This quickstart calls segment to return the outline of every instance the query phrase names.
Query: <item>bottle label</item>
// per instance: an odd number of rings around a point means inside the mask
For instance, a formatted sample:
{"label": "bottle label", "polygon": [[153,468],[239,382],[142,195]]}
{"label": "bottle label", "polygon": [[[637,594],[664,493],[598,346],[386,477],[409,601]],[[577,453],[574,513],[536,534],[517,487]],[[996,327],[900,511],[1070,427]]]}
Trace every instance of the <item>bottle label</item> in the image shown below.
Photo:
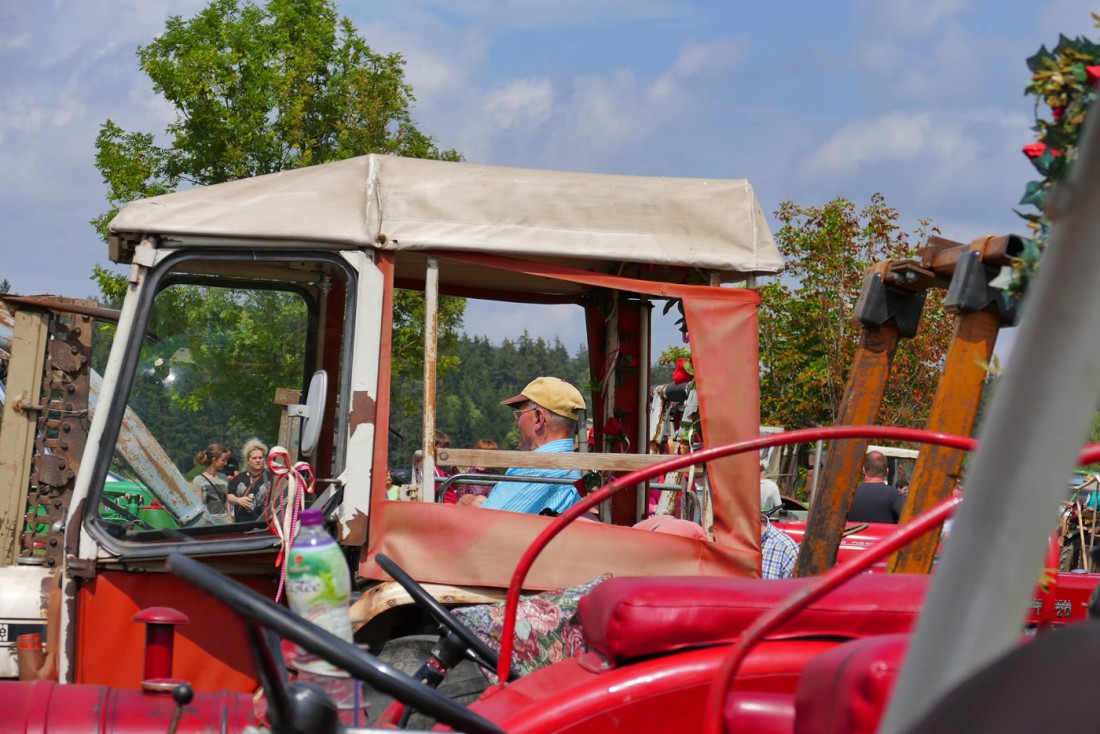
{"label": "bottle label", "polygon": [[290,608],[309,621],[350,642],[353,638],[348,607],[350,594],[350,580],[345,560],[338,546],[334,543],[320,546],[292,547],[287,566],[286,587]]}

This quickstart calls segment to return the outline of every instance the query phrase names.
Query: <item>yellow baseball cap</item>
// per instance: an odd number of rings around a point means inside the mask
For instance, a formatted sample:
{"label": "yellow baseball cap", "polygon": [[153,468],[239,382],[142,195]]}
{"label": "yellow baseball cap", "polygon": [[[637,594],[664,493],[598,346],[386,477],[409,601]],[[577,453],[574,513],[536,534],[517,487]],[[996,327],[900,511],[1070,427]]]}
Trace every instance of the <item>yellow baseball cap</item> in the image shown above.
{"label": "yellow baseball cap", "polygon": [[505,400],[501,401],[501,405],[510,405],[530,401],[558,415],[575,420],[579,417],[578,413],[586,407],[584,399],[579,390],[567,382],[556,377],[543,376],[535,379],[526,386],[521,393]]}

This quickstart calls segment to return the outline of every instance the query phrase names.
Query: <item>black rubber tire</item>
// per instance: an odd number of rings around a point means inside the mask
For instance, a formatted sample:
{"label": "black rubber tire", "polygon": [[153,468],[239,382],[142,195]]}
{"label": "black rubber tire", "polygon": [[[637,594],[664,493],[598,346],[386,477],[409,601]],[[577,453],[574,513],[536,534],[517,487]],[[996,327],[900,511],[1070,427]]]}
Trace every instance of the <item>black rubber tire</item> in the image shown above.
{"label": "black rubber tire", "polygon": [[1059,570],[1063,572],[1069,572],[1082,567],[1083,562],[1080,545],[1080,541],[1077,537],[1067,541],[1063,539],[1063,545],[1059,554]]}
{"label": "black rubber tire", "polygon": [[[497,670],[499,661],[498,652],[473,630],[468,628],[451,614],[449,610],[433,597],[413,578],[385,554],[377,553],[374,561],[401,586],[409,594],[417,608],[429,615],[444,629],[453,634],[464,643],[468,654],[482,664],[486,670],[493,672]],[[513,668],[508,678],[509,682],[518,678],[518,672]]]}
{"label": "black rubber tire", "polygon": [[[435,635],[411,635],[387,641],[378,654],[379,659],[412,676],[430,656],[430,651],[440,638]],[[473,661],[465,660],[449,671],[437,690],[453,700],[464,705],[474,702],[488,686],[488,680]],[[364,686],[369,718],[372,725],[393,701],[391,696]],[[410,719],[409,727],[413,729],[430,729],[437,721],[416,712]]]}

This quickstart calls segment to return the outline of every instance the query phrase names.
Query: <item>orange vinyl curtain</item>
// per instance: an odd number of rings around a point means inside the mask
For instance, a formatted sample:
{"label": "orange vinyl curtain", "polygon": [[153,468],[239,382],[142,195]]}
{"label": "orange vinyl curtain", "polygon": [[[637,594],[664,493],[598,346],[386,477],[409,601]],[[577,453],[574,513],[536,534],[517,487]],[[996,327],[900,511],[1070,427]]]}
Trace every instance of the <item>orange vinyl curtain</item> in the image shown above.
{"label": "orange vinyl curtain", "polygon": [[[754,297],[737,301],[726,298],[683,298],[689,332],[704,444],[709,447],[757,437],[759,433],[759,385],[757,319],[758,296],[752,291],[736,291]],[[760,534],[759,456],[754,452],[730,457],[714,462],[708,469],[714,497],[714,529],[717,542],[736,547],[750,547],[759,552]]]}
{"label": "orange vinyl curtain", "polygon": [[[476,253],[426,252],[439,258],[583,284],[596,288],[607,288],[665,298],[682,298],[689,330],[705,444],[710,447],[759,435],[759,389],[757,319],[758,293],[748,289],[699,286],[638,280],[550,264]],[[714,530],[717,542],[743,558],[755,556],[757,573],[760,567],[760,533],[758,456],[750,454],[720,460],[708,468],[714,496]],[[372,489],[371,522],[368,556],[381,549],[385,539],[379,537],[385,503],[384,485],[376,481]],[[447,565],[445,558],[436,556],[435,563]],[[369,573],[369,563],[364,563],[362,570]]]}

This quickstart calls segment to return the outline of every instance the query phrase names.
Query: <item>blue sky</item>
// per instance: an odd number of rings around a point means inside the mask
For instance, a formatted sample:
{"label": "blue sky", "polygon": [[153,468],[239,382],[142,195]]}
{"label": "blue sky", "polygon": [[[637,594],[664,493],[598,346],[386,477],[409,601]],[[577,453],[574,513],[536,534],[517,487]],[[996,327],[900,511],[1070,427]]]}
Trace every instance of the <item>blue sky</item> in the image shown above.
{"label": "blue sky", "polygon": [[[418,101],[414,115],[421,129],[478,163],[612,173],[749,179],[769,216],[785,199],[812,206],[842,195],[862,205],[880,191],[912,230],[918,217],[931,219],[947,237],[964,242],[980,235],[1024,230],[1013,211],[1032,172],[1019,147],[1032,141],[1033,102],[1022,94],[1029,75],[1024,61],[1043,44],[1055,45],[1059,34],[1098,36],[1089,13],[1095,6],[1082,0],[1020,1],[926,0],[742,3],[731,0],[676,2],[665,0],[407,0],[374,2],[343,0],[337,4],[377,51],[401,51]],[[191,15],[206,4],[193,0],[0,0],[0,162],[0,214],[5,224],[0,273],[17,293],[94,296],[91,268],[107,262],[106,249],[86,222],[104,209],[102,183],[94,167],[94,137],[108,116],[126,129],[160,133],[173,115],[137,68],[135,49],[161,31],[168,14]],[[580,321],[571,310],[537,318],[519,308],[491,317],[476,303],[466,318],[472,332],[503,338],[527,331],[575,346],[581,340]]]}

